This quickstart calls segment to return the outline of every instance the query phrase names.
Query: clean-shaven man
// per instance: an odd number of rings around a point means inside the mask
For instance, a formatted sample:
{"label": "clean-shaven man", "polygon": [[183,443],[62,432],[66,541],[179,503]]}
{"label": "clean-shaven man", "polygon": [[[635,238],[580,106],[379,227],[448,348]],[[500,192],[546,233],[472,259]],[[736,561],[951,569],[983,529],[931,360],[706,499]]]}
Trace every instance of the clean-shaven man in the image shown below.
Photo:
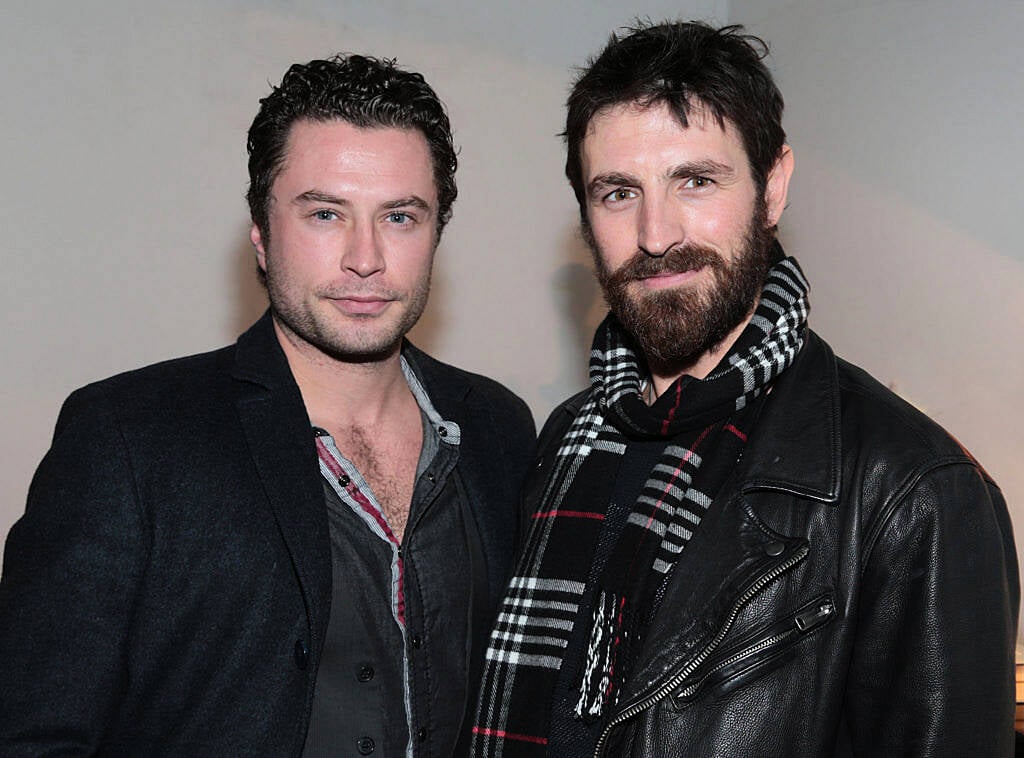
{"label": "clean-shaven man", "polygon": [[0,595],[0,755],[408,755],[451,757],[472,710],[487,632],[511,566],[518,492],[534,439],[533,421],[523,402],[493,381],[438,363],[403,340],[427,302],[433,256],[456,195],[456,158],[446,111],[423,77],[383,60],[354,55],[294,65],[262,103],[248,136],[252,241],[270,299],[270,311],[231,347],[134,371],[78,390],[64,404],[50,449],[32,482],[25,514],[8,535]]}

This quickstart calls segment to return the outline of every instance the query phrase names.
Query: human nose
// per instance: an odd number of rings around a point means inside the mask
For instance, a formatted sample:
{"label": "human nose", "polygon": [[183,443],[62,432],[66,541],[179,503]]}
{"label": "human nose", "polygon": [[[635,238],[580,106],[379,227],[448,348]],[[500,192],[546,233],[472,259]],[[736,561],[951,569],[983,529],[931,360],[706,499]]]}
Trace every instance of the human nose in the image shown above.
{"label": "human nose", "polygon": [[365,278],[384,270],[385,262],[378,239],[372,224],[368,223],[355,223],[345,242],[345,247],[341,261],[341,268],[346,271],[350,271],[360,277]]}
{"label": "human nose", "polygon": [[637,239],[638,248],[651,257],[662,257],[670,250],[682,244],[685,236],[684,227],[681,216],[673,212],[671,205],[663,198],[648,195],[643,198],[638,220]]}

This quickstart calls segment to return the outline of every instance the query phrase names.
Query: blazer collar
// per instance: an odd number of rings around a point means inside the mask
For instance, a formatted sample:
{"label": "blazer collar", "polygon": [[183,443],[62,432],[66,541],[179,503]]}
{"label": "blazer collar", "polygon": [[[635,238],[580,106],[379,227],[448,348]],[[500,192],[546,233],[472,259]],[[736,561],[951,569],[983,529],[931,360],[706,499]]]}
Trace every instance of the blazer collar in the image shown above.
{"label": "blazer collar", "polygon": [[432,403],[442,418],[458,422],[465,412],[465,403],[471,390],[471,385],[466,375],[447,366],[434,359],[405,340],[402,346],[402,353],[423,385]]}
{"label": "blazer collar", "polygon": [[817,334],[807,329],[803,348],[794,363],[778,379],[751,436],[744,459],[744,470],[739,479],[742,491],[765,490],[783,491],[829,503],[838,502],[841,470],[841,425],[837,362],[832,350]]}
{"label": "blazer collar", "polygon": [[269,308],[259,320],[240,336],[236,343],[235,358],[232,374],[234,378],[254,383],[270,390],[292,387],[297,388],[286,358],[275,333],[271,314]]}

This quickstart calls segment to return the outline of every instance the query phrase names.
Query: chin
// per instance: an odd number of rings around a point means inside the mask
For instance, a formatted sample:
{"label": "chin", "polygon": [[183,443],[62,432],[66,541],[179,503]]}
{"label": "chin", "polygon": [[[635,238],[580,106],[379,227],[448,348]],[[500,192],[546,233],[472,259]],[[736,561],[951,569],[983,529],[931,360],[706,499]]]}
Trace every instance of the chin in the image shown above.
{"label": "chin", "polygon": [[322,339],[316,346],[323,352],[333,358],[349,362],[375,362],[392,356],[400,347],[404,334],[392,329],[360,334],[358,329],[350,329],[335,334],[333,338]]}

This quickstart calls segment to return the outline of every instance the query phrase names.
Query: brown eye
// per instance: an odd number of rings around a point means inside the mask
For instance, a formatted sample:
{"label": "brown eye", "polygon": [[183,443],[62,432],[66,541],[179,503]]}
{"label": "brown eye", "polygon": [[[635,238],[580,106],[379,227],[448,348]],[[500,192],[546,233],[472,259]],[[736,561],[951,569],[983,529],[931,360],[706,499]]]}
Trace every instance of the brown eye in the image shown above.
{"label": "brown eye", "polygon": [[604,197],[607,202],[620,202],[634,198],[638,195],[634,190],[627,188],[617,188]]}

